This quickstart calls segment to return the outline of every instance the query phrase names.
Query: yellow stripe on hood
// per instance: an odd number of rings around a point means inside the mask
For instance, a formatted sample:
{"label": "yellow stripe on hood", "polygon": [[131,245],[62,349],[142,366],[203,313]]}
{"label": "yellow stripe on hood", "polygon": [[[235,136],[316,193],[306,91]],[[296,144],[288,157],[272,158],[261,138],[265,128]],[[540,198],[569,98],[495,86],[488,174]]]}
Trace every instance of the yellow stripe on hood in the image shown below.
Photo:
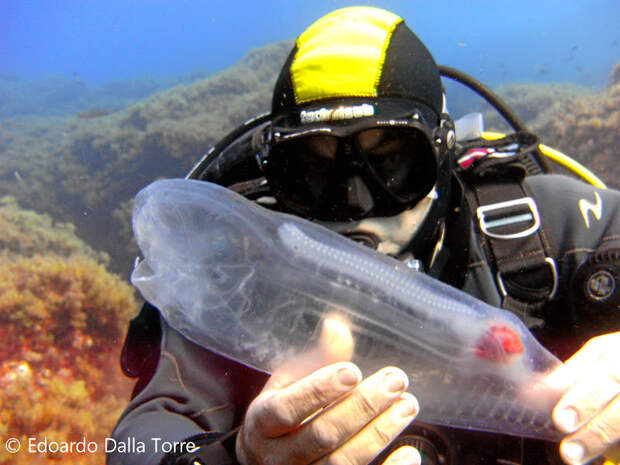
{"label": "yellow stripe on hood", "polygon": [[375,97],[392,32],[403,19],[392,13],[381,9],[369,7],[352,7],[335,11],[312,24],[296,41],[297,51],[291,67],[291,76],[297,104],[327,98],[350,97]]}

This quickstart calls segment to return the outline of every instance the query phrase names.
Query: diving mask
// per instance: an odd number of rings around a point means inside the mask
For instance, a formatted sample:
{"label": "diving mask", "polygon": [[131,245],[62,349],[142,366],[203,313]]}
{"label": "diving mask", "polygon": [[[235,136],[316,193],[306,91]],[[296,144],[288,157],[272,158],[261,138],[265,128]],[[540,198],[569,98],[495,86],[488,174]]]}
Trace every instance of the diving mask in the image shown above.
{"label": "diving mask", "polygon": [[393,216],[416,204],[428,194],[437,180],[438,161],[437,150],[432,141],[430,131],[419,119],[393,120],[371,125],[309,127],[299,130],[273,127],[268,162],[265,166],[267,177],[279,202],[292,211],[307,217],[327,221],[350,221],[372,216]]}

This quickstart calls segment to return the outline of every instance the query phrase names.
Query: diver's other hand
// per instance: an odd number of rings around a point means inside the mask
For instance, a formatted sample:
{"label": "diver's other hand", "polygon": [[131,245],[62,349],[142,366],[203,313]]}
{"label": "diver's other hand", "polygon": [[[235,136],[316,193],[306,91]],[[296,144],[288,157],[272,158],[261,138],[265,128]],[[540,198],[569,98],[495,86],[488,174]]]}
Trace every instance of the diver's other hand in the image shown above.
{"label": "diver's other hand", "polygon": [[[250,405],[244,422],[239,432],[236,445],[237,458],[242,465],[280,464],[299,465],[312,463],[323,464],[363,465],[370,462],[413,420],[419,409],[417,401],[411,394],[404,392],[408,383],[407,377],[403,371],[394,367],[387,367],[363,380],[359,368],[348,362],[341,362],[326,366],[287,386],[268,385]],[[397,450],[386,459],[385,464],[419,464],[421,460],[418,452],[409,446]]]}
{"label": "diver's other hand", "polygon": [[597,337],[590,340],[558,370],[551,375],[552,385],[569,388],[553,410],[553,419],[558,429],[569,434],[560,445],[560,453],[564,461],[569,464],[580,464],[602,454],[613,460],[620,460],[620,332]]}

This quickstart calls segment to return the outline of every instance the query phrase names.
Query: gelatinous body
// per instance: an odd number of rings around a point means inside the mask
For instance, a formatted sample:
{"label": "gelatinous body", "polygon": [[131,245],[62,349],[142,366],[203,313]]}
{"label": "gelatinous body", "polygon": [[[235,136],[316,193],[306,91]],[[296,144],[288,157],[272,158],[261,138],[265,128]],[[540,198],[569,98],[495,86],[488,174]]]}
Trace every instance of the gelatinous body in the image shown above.
{"label": "gelatinous body", "polygon": [[198,344],[268,373],[318,344],[322,324],[327,318],[340,320],[350,329],[354,344],[352,359],[367,374],[386,365],[398,365],[410,375],[410,391],[418,397],[421,407],[419,420],[429,423],[556,440],[560,436],[551,423],[551,410],[562,393],[552,391],[539,381],[561,363],[540,345],[517,317],[409,268],[403,263],[364,247],[325,228],[299,218],[267,210],[226,189],[210,183],[190,180],[165,180],[156,182],[137,194],[133,221],[135,235],[144,257],[132,273],[132,281],[147,299],[159,308],[170,325]]}

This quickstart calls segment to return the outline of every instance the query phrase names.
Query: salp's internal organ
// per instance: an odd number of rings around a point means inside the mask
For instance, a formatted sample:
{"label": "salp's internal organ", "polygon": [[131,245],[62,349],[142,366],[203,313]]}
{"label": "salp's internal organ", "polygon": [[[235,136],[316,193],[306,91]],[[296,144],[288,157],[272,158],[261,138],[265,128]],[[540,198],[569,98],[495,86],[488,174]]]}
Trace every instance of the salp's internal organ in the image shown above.
{"label": "salp's internal organ", "polygon": [[171,326],[199,345],[269,373],[310,352],[321,340],[321,329],[326,320],[339,321],[350,333],[354,347],[347,354],[367,375],[384,366],[395,365],[404,369],[410,376],[410,391],[418,397],[421,409],[418,420],[428,423],[556,440],[561,436],[551,423],[551,412],[561,393],[550,390],[541,380],[562,363],[541,346],[516,316],[488,305],[463,292],[409,268],[402,263],[356,243],[325,228],[293,216],[267,210],[224,188],[207,182],[179,179],[158,181],[144,189],[136,198],[133,222],[135,235],[144,257],[132,273],[132,281],[147,300],[158,307]]}

